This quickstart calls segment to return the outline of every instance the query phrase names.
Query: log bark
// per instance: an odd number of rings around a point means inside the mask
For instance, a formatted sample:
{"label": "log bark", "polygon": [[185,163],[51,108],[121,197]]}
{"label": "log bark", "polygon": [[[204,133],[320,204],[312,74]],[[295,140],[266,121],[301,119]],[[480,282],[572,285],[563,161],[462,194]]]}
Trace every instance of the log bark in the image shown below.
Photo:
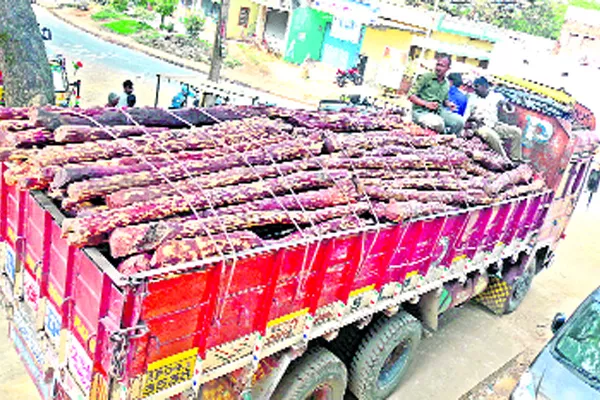
{"label": "log bark", "polygon": [[143,160],[138,157],[126,157],[107,160],[101,160],[95,163],[77,164],[68,164],[62,167],[51,167],[44,172],[44,176],[53,178],[51,185],[52,189],[62,188],[73,182],[110,176],[120,175],[145,171],[152,171],[159,168],[177,163],[183,163],[184,165],[189,161],[195,161],[219,157],[225,154],[222,150],[210,149],[209,150],[180,152],[171,154],[157,154],[144,156]]}
{"label": "log bark", "polygon": [[[252,165],[271,165],[273,160],[278,162],[314,156],[318,154],[321,150],[322,145],[309,139],[303,141],[299,140],[280,143],[276,145],[266,146],[262,149],[250,151],[240,154],[233,154],[213,159],[198,161],[189,161],[184,168],[177,164],[166,166],[155,172],[144,171],[139,173],[101,178],[93,181],[77,182],[70,185],[67,192],[69,203],[75,202],[81,199],[104,196],[122,189],[152,185],[164,183],[165,177],[173,181],[196,176],[206,173],[224,170],[235,167],[245,166],[248,162]],[[70,204],[63,204],[66,209]]]}
{"label": "log bark", "polygon": [[522,164],[513,170],[505,172],[497,176],[495,180],[488,181],[484,188],[485,191],[490,195],[496,195],[512,185],[517,185],[527,183],[531,181],[533,177],[533,169],[527,164]]}
{"label": "log bark", "polygon": [[453,210],[453,208],[443,203],[435,202],[424,203],[416,200],[408,201],[398,201],[392,200],[388,203],[378,202],[374,204],[375,212],[380,219],[395,222],[401,222],[412,218],[429,215],[447,212]]}
{"label": "log bark", "polygon": [[347,173],[339,171],[337,175],[317,172],[303,172],[281,178],[267,180],[262,182],[208,190],[203,193],[166,197],[143,203],[137,203],[131,206],[99,213],[92,216],[65,220],[62,227],[63,234],[71,245],[80,246],[86,245],[89,238],[100,234],[109,233],[115,228],[163,218],[173,215],[190,212],[193,208],[200,209],[238,203],[251,201],[275,194],[283,194],[290,190],[304,190],[319,187],[329,187],[347,177]]}
{"label": "log bark", "polygon": [[[133,121],[143,126],[153,127],[186,128],[191,125],[197,126],[213,124],[219,121],[235,120],[243,117],[229,107],[215,107],[208,109],[191,108],[175,110],[169,110],[147,107],[126,109],[124,114],[119,109],[99,107],[82,110],[72,110],[66,109],[58,111],[51,111],[41,108],[32,109],[28,116],[36,125],[52,131],[63,125],[106,126],[134,125]],[[133,120],[132,122],[129,117],[130,115]]]}
{"label": "log bark", "polygon": [[334,169],[341,168],[368,169],[389,169],[393,170],[398,169],[450,170],[462,167],[468,160],[467,156],[457,152],[448,155],[442,154],[430,154],[426,155],[408,154],[404,154],[393,157],[382,157],[368,156],[356,159],[344,157],[332,157],[325,159],[323,163],[325,167]]}
{"label": "log bark", "polygon": [[466,191],[472,189],[483,189],[487,182],[485,179],[480,177],[462,180],[452,175],[447,177],[434,177],[412,178],[403,178],[391,180],[375,179],[361,179],[360,184],[367,186],[376,186],[394,189],[408,189],[431,190]]}
{"label": "log bark", "polygon": [[521,185],[515,186],[511,188],[499,195],[500,200],[506,200],[511,198],[518,197],[524,195],[538,192],[542,191],[545,187],[545,182],[540,179],[535,179],[532,183],[525,185]]}
{"label": "log bark", "polygon": [[29,148],[36,146],[53,143],[54,137],[53,133],[42,128],[33,128],[24,130],[8,132],[4,137],[4,143],[8,146],[15,148]]}
{"label": "log bark", "polygon": [[365,186],[364,189],[365,194],[372,198],[380,200],[389,200],[406,201],[415,200],[425,203],[434,202],[438,202],[449,205],[454,205],[463,206],[491,204],[494,200],[490,197],[482,190],[456,191],[430,191],[412,190],[385,188],[374,186]]}
{"label": "log bark", "polygon": [[27,120],[29,117],[29,108],[21,107],[0,107],[0,120]]}
{"label": "log bark", "polygon": [[167,130],[169,128],[163,127],[123,126],[119,126],[100,128],[96,127],[72,125],[65,125],[57,128],[54,132],[54,141],[61,143],[77,143],[101,140],[110,140],[115,138],[122,138],[145,135],[151,133],[155,133]]}
{"label": "log bark", "polygon": [[451,142],[454,138],[449,135],[427,136],[414,136],[393,131],[389,132],[367,132],[361,135],[352,135],[337,133],[327,134],[325,140],[326,149],[330,152],[342,151],[359,148],[369,150],[386,146],[405,146],[409,147],[424,148],[441,145]]}
{"label": "log bark", "polygon": [[326,234],[364,227],[373,223],[356,215],[349,215],[347,216],[328,221],[323,222],[313,227],[309,227],[305,228],[300,231],[293,233],[278,241],[280,243],[287,243],[309,237],[318,237]]}
{"label": "log bark", "polygon": [[[0,69],[3,73],[4,81],[4,96],[7,107],[19,107],[40,106],[54,103],[54,88],[52,75],[45,48],[30,0],[0,0]],[[16,115],[11,115],[9,119],[15,119]]]}
{"label": "log bark", "polygon": [[311,211],[286,211],[282,210],[266,211],[248,211],[244,213],[232,213],[198,219],[194,218],[178,218],[145,224],[135,225],[115,229],[110,236],[109,240],[111,255],[116,258],[138,253],[149,252],[157,248],[166,241],[183,238],[203,236],[209,233],[213,234],[246,229],[254,227],[279,224],[284,225],[295,225],[316,224],[328,220],[352,214],[361,215],[369,210],[369,205],[365,202],[356,204],[328,207]]}
{"label": "log bark", "polygon": [[264,242],[255,234],[248,231],[243,231],[239,232],[233,232],[226,235],[222,234],[209,237],[205,236],[189,239],[174,240],[161,245],[154,254],[151,261],[151,267],[154,268],[194,261],[219,255],[223,253],[227,254],[247,250],[261,246]]}
{"label": "log bark", "polygon": [[[157,198],[171,195],[179,193],[189,193],[198,191],[198,187],[205,189],[252,182],[257,181],[261,179],[286,175],[303,170],[314,168],[314,163],[303,160],[297,160],[275,165],[258,165],[252,168],[248,167],[238,167],[204,175],[195,178],[178,181],[173,184],[169,183],[121,190],[111,194],[106,197],[107,204],[112,208],[117,208],[124,207],[139,202],[148,201]],[[72,199],[77,201],[80,199]]]}

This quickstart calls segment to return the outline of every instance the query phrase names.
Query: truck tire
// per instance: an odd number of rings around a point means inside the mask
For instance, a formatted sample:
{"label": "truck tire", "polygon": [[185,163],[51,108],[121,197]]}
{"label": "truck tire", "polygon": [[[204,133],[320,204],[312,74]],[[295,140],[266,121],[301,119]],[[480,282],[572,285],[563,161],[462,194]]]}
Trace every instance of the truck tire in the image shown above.
{"label": "truck tire", "polygon": [[510,290],[510,294],[506,304],[504,314],[508,314],[514,312],[520,305],[523,301],[531,287],[532,283],[535,273],[532,268],[529,267],[524,270],[523,274],[517,277],[509,284]]}
{"label": "truck tire", "polygon": [[360,330],[356,326],[351,324],[341,329],[337,338],[331,342],[326,344],[327,348],[346,365],[348,369],[351,367],[352,360],[359,346],[365,335],[365,330]]}
{"label": "truck tire", "polygon": [[385,400],[397,388],[405,374],[414,356],[422,335],[422,326],[418,320],[406,312],[400,312],[391,318],[380,318],[367,332],[352,362],[350,371],[349,388],[359,400]]}
{"label": "truck tire", "polygon": [[299,400],[312,399],[343,400],[347,384],[347,371],[345,365],[335,355],[325,348],[319,347],[314,347],[298,360],[294,361],[279,384],[275,392],[271,398],[275,400]]}

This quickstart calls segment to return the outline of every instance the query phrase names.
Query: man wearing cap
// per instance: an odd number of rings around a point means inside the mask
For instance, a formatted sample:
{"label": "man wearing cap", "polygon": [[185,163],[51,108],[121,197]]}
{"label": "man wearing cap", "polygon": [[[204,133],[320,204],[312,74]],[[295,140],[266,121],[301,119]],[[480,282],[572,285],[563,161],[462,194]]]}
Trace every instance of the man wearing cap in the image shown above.
{"label": "man wearing cap", "polygon": [[475,133],[488,143],[496,152],[506,157],[507,155],[503,145],[503,140],[510,140],[510,159],[518,162],[523,161],[521,144],[522,136],[522,132],[518,127],[503,123],[498,120],[498,107],[507,102],[504,96],[496,92],[490,91],[490,82],[484,77],[480,77],[473,81],[475,93],[469,96],[467,108],[465,115],[465,121],[473,120],[480,127],[476,129]]}
{"label": "man wearing cap", "polygon": [[451,61],[449,57],[445,56],[438,58],[435,69],[435,73],[426,73],[420,76],[411,89],[409,99],[413,103],[412,112],[412,118],[415,123],[434,130],[440,133],[450,132],[457,135],[462,131],[464,123],[462,118],[458,115],[444,108],[445,106],[453,110],[457,107],[449,101],[448,97],[450,85],[446,79],[446,74],[450,67]]}

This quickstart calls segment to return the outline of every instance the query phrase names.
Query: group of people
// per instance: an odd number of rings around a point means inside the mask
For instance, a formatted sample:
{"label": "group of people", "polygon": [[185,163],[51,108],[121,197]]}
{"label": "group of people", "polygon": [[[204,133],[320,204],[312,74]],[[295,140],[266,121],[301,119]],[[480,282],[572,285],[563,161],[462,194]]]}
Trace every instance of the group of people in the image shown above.
{"label": "group of people", "polygon": [[[451,65],[451,59],[447,56],[438,58],[434,72],[426,73],[420,76],[412,87],[408,99],[413,103],[412,116],[413,122],[441,133],[449,133],[461,136],[464,128],[468,127],[485,141],[497,152],[515,162],[522,162],[521,140],[522,132],[517,126],[509,125],[498,120],[498,109],[506,104],[506,100],[501,94],[490,90],[490,82],[484,77],[479,77],[473,81],[474,93],[467,95],[460,89],[463,84],[461,75],[456,73],[447,74]],[[510,154],[506,154],[503,142],[510,139]]]}
{"label": "group of people", "polygon": [[108,97],[108,102],[106,107],[134,107],[136,103],[136,97],[134,93],[133,84],[132,80],[127,80],[123,82],[123,91],[120,95],[114,92],[111,92]]}

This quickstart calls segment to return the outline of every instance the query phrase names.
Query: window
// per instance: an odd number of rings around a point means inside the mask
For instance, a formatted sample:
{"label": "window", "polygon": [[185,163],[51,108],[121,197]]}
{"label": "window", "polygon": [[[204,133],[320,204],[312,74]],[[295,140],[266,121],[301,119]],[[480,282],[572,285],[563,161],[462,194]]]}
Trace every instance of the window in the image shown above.
{"label": "window", "polygon": [[241,7],[240,10],[239,18],[238,22],[238,26],[242,26],[246,28],[248,27],[250,12],[250,8],[246,7]]}
{"label": "window", "polygon": [[591,386],[596,388],[600,388],[600,302],[594,301],[588,301],[574,316],[572,321],[568,322],[564,332],[558,340],[554,349],[554,353],[555,357],[572,368],[572,370]]}
{"label": "window", "polygon": [[480,60],[478,65],[480,65],[478,66],[484,69],[487,69],[489,65],[489,61],[487,60]]}

